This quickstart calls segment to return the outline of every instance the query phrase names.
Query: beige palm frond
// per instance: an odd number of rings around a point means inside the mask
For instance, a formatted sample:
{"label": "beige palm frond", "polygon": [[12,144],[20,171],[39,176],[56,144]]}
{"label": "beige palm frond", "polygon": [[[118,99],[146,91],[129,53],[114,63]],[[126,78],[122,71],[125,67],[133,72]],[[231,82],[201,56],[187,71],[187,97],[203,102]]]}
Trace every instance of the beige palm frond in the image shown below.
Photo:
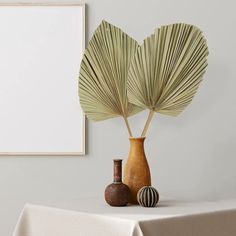
{"label": "beige palm frond", "polygon": [[137,42],[126,34],[120,29],[112,25],[105,21],[103,21],[96,30],[85,51],[81,64],[79,78],[79,93],[81,106],[88,118],[97,121],[103,120],[119,116],[124,118],[130,136],[132,136],[127,117],[136,113],[143,109],[128,102],[127,91],[127,83],[128,71],[131,61],[134,57],[136,51],[139,46]]}
{"label": "beige palm frond", "polygon": [[130,102],[145,109],[151,109],[143,131],[142,136],[145,136],[151,120],[155,112],[175,116],[182,112],[185,108],[192,100],[198,88],[207,65],[208,47],[201,31],[195,26],[182,23],[163,26],[155,30],[154,34],[144,40],[142,45],[138,49],[134,59],[131,64],[128,75],[128,97]]}

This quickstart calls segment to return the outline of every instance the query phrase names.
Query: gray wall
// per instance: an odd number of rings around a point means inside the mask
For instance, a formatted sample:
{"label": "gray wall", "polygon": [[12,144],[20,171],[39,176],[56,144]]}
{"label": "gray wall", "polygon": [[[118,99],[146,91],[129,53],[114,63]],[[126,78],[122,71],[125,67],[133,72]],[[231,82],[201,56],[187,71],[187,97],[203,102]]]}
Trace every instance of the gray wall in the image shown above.
{"label": "gray wall", "polygon": [[[223,1],[189,0],[121,0],[117,1],[105,0],[87,0],[86,25],[87,39],[91,37],[92,33],[103,18],[120,27],[140,42],[158,26],[175,22],[183,22],[195,24],[203,30],[208,42],[210,53],[208,70],[200,89],[190,106],[179,117],[175,118],[157,115],[153,121],[146,140],[146,153],[149,160],[152,173],[153,183],[159,190],[162,198],[197,200],[211,200],[236,197],[236,136],[235,132],[236,110],[236,72],[235,68],[236,62],[235,56],[236,52],[236,16],[235,12],[236,4],[234,0]],[[112,179],[112,159],[119,157],[126,158],[129,147],[126,130],[121,119],[114,119],[108,121],[97,123],[88,122],[87,133],[88,138],[87,142],[88,154],[84,157],[0,157],[0,235],[6,236],[11,234],[19,213],[25,202],[48,204],[53,203],[58,204],[62,201],[69,201],[87,196],[102,196],[105,187]],[[131,119],[133,131],[138,135],[144,123],[146,116],[145,112]]]}

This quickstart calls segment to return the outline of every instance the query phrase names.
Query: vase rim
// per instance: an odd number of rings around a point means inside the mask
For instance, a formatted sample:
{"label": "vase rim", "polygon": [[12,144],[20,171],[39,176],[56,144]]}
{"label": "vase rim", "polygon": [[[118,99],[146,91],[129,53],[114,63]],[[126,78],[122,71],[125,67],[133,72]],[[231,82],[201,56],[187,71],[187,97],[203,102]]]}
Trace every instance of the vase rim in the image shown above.
{"label": "vase rim", "polygon": [[146,139],[146,137],[129,137],[129,140],[142,140]]}

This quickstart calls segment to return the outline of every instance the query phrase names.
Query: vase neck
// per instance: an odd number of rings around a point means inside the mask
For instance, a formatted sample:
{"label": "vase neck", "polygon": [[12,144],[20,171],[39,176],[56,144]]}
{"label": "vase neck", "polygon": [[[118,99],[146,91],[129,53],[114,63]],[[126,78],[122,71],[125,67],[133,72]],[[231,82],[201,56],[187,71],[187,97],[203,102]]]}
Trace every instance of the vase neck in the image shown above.
{"label": "vase neck", "polygon": [[132,138],[128,139],[130,140],[130,152],[138,153],[142,154],[140,153],[144,154],[144,145],[145,137],[141,137],[139,138]]}
{"label": "vase neck", "polygon": [[113,160],[114,162],[114,177],[113,181],[114,183],[118,183],[122,182],[122,159],[117,159]]}

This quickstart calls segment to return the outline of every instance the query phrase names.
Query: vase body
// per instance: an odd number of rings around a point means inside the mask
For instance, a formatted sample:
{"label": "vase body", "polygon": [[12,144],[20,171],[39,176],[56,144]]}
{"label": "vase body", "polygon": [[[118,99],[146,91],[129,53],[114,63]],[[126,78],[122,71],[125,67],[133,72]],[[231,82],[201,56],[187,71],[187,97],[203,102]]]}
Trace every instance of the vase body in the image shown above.
{"label": "vase body", "polygon": [[120,159],[115,159],[114,162],[114,176],[113,183],[107,186],[105,190],[105,199],[108,204],[112,206],[125,206],[128,204],[130,196],[130,192],[129,187],[122,182],[122,160]]}
{"label": "vase body", "polygon": [[124,183],[129,187],[130,191],[130,201],[128,201],[132,204],[138,204],[137,198],[137,194],[140,189],[144,186],[150,186],[151,184],[151,178],[149,166],[146,157],[144,149],[144,143],[145,137],[141,137],[139,138],[130,138],[130,149],[127,161],[125,166],[124,177]]}
{"label": "vase body", "polygon": [[144,207],[155,207],[157,204],[159,200],[159,194],[157,190],[153,187],[149,186],[144,186],[139,190],[137,195],[137,199],[140,205]]}

